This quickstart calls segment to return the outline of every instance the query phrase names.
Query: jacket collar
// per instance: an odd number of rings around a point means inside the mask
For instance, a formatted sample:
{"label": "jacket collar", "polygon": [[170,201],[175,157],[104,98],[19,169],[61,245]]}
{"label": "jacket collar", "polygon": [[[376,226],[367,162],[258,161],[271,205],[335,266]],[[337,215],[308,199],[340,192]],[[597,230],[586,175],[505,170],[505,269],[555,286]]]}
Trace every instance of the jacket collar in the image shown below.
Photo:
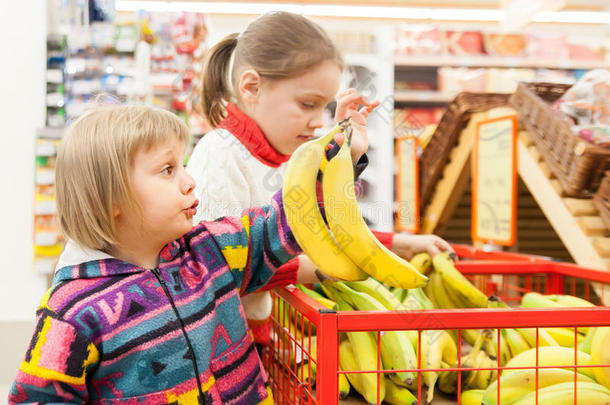
{"label": "jacket collar", "polygon": [[[87,248],[79,245],[73,241],[69,240],[66,244],[58,262],[56,266],[53,284],[66,280],[87,278],[104,277],[129,274],[142,272],[148,270],[143,268],[121,260],[101,251]],[[180,251],[180,245],[178,241],[173,241],[164,247],[160,254],[160,263],[173,260]]]}
{"label": "jacket collar", "polygon": [[251,117],[247,115],[232,103],[227,103],[227,116],[219,123],[219,128],[226,129],[234,135],[254,157],[264,164],[271,167],[278,167],[289,159],[290,155],[284,155],[277,151],[268,141],[260,128]]}

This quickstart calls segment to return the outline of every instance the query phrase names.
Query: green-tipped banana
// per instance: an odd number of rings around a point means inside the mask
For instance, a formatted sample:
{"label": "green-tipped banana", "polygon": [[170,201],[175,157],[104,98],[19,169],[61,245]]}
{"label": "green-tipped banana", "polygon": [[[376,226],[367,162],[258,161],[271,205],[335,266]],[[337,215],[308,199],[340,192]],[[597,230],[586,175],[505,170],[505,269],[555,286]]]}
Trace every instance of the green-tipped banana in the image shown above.
{"label": "green-tipped banana", "polygon": [[[576,376],[578,381],[594,383],[594,380],[577,372],[575,377],[573,371],[557,368],[540,368],[537,373],[535,369],[520,370],[510,373],[502,375],[500,379],[500,405],[511,405],[528,395],[536,389],[536,374],[538,374],[538,389],[565,382],[573,382]],[[497,405],[497,389],[498,381],[491,384],[486,390],[484,395],[483,404],[488,405]]]}
{"label": "green-tipped banana", "polygon": [[555,295],[546,295],[545,297],[565,307],[596,307],[593,303],[578,297],[567,295],[553,294]]}
{"label": "green-tipped banana", "polygon": [[545,387],[539,390],[538,395],[534,391],[522,399],[516,402],[515,405],[574,405],[576,395],[576,403],[580,405],[610,405],[610,390],[599,384],[586,382],[577,382],[576,391],[575,396],[575,386],[574,382],[566,382]]}
{"label": "green-tipped banana", "polygon": [[388,285],[405,288],[424,287],[427,282],[427,277],[416,270],[411,264],[388,249],[375,237],[364,221],[359,209],[355,194],[353,165],[348,141],[345,141],[336,156],[330,160],[325,169],[322,181],[325,211],[329,226],[344,253],[361,269],[365,272]]}
{"label": "green-tipped banana", "polygon": [[328,309],[332,309],[336,306],[335,302],[323,296],[317,292],[304,286],[303,284],[296,284],[295,286],[300,290],[319,303]]}
{"label": "green-tipped banana", "polygon": [[539,293],[535,292],[530,292],[523,295],[521,303],[522,307],[527,308],[544,308],[551,307],[549,308],[555,307],[560,308],[564,306],[554,301]]}
{"label": "green-tipped banana", "polygon": [[[364,373],[358,374],[361,388],[361,392],[355,384],[351,384],[362,394],[368,403],[373,404],[377,404],[377,392],[379,387],[379,402],[383,401],[385,394],[385,384],[383,384],[383,374],[379,378],[378,373],[374,372],[378,367],[377,344],[375,336],[370,332],[347,332],[346,334],[353,350],[353,357],[357,363],[357,368],[348,368],[344,370],[374,371],[370,373]],[[337,306],[340,311],[349,311],[354,309],[336,293],[335,298],[337,302]],[[378,384],[378,378],[382,383]],[[347,378],[351,380],[349,374]],[[340,356],[340,365],[341,363],[341,354]]]}
{"label": "green-tipped banana", "polygon": [[[319,168],[325,152],[325,148],[335,135],[343,131],[341,123],[336,126],[326,135],[318,139],[307,142],[299,147],[292,155],[287,165],[282,192],[283,204],[287,221],[298,244],[322,272],[334,278],[344,280],[360,280],[369,277],[349,259],[337,243],[326,225],[319,209],[316,193],[316,185]],[[332,204],[325,208],[332,211]]]}
{"label": "green-tipped banana", "polygon": [[501,329],[502,337],[507,343],[510,349],[511,358],[525,351],[530,349],[530,346],[520,333],[514,329]]}
{"label": "green-tipped banana", "polygon": [[[597,327],[591,345],[591,356],[593,364],[604,365],[610,364],[610,327]],[[596,380],[601,384],[610,389],[610,367],[598,367],[593,369]]]}
{"label": "green-tipped banana", "polygon": [[373,297],[389,310],[406,309],[402,304],[385,286],[375,279],[370,277],[365,280],[352,282],[344,282],[347,286],[357,291],[363,292]]}
{"label": "green-tipped banana", "polygon": [[591,354],[591,348],[594,336],[596,332],[597,328],[588,328],[587,334],[586,334],[584,339],[578,344],[578,350]]}
{"label": "green-tipped banana", "polygon": [[480,389],[471,389],[473,390],[468,390],[461,393],[460,401],[461,405],[481,405],[484,392],[484,390]]}
{"label": "green-tipped banana", "polygon": [[[546,366],[570,369],[570,371],[577,360],[577,366],[588,366],[592,364],[592,359],[590,355],[583,352],[577,351],[575,359],[575,349],[556,346],[542,346],[538,348],[538,366]],[[506,365],[507,368],[532,367],[536,367],[536,348],[533,348],[512,358]],[[576,371],[591,378],[595,378],[592,368],[586,367],[578,367]],[[505,369],[503,375],[515,372],[516,370]]]}
{"label": "green-tipped banana", "polygon": [[[350,373],[345,374],[351,385],[354,389],[364,397],[368,404],[377,404],[377,374],[359,373]],[[341,370],[346,372],[363,370],[360,365],[355,356],[354,346],[349,339],[340,342],[339,349],[339,360]],[[385,385],[384,376],[380,375],[380,393],[379,404],[385,399]],[[370,383],[371,377],[374,377],[374,387]]]}
{"label": "green-tipped banana", "polygon": [[408,290],[407,299],[414,298],[419,302],[419,309],[433,309],[435,308],[431,300],[429,299],[421,288],[417,288]]}
{"label": "green-tipped banana", "polygon": [[[406,332],[398,330],[399,331],[384,331],[381,335],[380,339],[381,345],[381,355],[384,368],[395,370],[413,370],[417,368],[417,360],[415,352]],[[343,282],[330,283],[324,282],[329,288],[334,289],[340,293],[342,298],[353,305],[356,309],[366,311],[386,311],[386,308],[373,297],[365,293],[352,289]],[[401,371],[396,373],[403,382],[407,385],[411,385],[416,377],[414,372]]]}

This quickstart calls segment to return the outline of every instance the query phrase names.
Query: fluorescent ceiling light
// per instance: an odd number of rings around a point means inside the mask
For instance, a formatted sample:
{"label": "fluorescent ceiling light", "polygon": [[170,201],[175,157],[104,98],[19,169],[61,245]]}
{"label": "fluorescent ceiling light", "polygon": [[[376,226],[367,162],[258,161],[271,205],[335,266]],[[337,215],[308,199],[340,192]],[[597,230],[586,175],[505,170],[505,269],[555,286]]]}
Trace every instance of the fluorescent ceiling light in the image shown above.
{"label": "fluorescent ceiling light", "polygon": [[[342,5],[313,5],[293,3],[264,3],[206,2],[188,1],[190,2],[123,0],[116,0],[115,7],[117,11],[129,11],[146,10],[152,12],[198,12],[210,14],[248,14],[257,15],[272,11],[286,11],[300,14],[316,16],[353,17],[424,20],[471,21],[482,21],[499,22],[504,19],[505,15],[503,10],[487,9],[431,8],[415,7],[356,6]],[[532,19],[535,22],[591,23],[596,24],[608,24],[610,20],[610,12],[554,12],[542,11],[535,14]]]}
{"label": "fluorescent ceiling light", "polygon": [[602,24],[610,24],[610,12],[596,12],[574,11],[562,11],[558,12],[546,11],[542,11],[537,13],[533,16],[532,21],[537,22],[547,22],[570,23],[579,23]]}

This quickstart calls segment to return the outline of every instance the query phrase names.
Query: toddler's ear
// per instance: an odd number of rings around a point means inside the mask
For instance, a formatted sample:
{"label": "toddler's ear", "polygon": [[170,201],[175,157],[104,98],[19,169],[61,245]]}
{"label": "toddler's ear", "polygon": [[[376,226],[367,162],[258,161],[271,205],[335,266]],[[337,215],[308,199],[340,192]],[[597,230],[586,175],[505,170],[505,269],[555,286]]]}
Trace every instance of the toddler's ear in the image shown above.
{"label": "toddler's ear", "polygon": [[240,77],[238,88],[239,93],[241,99],[247,102],[254,102],[258,99],[259,92],[261,85],[261,78],[260,74],[256,71],[252,69],[248,69],[243,72]]}

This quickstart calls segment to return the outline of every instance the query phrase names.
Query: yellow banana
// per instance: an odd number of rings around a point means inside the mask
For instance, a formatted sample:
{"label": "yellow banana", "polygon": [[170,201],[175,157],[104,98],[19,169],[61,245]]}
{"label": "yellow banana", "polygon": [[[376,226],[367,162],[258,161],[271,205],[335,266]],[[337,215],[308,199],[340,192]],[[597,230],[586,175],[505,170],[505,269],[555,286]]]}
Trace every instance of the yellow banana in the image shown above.
{"label": "yellow banana", "polygon": [[[381,354],[384,368],[395,370],[413,370],[417,368],[417,360],[415,352],[406,332],[399,330],[394,331],[383,331],[380,338]],[[373,297],[365,293],[354,290],[342,282],[325,282],[323,283],[328,287],[337,291],[343,299],[352,305],[358,310],[369,311],[386,311],[386,308]],[[396,373],[403,382],[407,385],[412,384],[416,376],[413,372],[400,371]]]}
{"label": "yellow banana", "polygon": [[409,262],[414,267],[422,274],[427,274],[429,271],[432,263],[432,259],[430,255],[426,252],[422,252],[413,256]]}
{"label": "yellow banana", "polygon": [[[515,405],[573,405],[575,402],[575,385],[573,381],[553,385],[540,389],[537,396],[535,391],[515,403]],[[576,403],[580,405],[610,405],[610,390],[599,384],[586,382],[577,382],[576,391]]]}
{"label": "yellow banana", "polygon": [[350,384],[345,374],[339,374],[338,380],[339,388],[339,399],[344,399],[348,397],[350,390]]}
{"label": "yellow banana", "polygon": [[396,405],[417,405],[418,400],[408,389],[402,386],[395,384],[391,379],[386,376],[384,379],[385,381],[386,392],[384,402],[385,403]]}
{"label": "yellow banana", "polygon": [[[560,346],[547,331],[543,328],[538,328],[538,346]],[[514,330],[517,330],[526,341],[531,348],[536,347],[536,328],[518,328]]]}
{"label": "yellow banana", "polygon": [[497,370],[491,368],[497,367],[496,361],[493,360],[488,356],[483,352],[485,355],[477,367],[483,369],[477,371],[475,379],[472,388],[477,389],[485,390],[492,382],[496,380],[497,376]]}
{"label": "yellow banana", "polygon": [[484,392],[484,390],[480,389],[471,389],[461,393],[460,402],[461,405],[481,405]]}
{"label": "yellow banana", "polygon": [[[437,385],[438,389],[442,392],[448,394],[453,394],[457,393],[457,371],[441,371],[438,378]],[[442,368],[448,368],[457,367],[457,364],[453,365],[450,365],[446,362],[442,362],[441,365]]]}
{"label": "yellow banana", "polygon": [[405,288],[424,287],[427,282],[427,277],[416,270],[411,264],[388,249],[374,236],[362,218],[355,195],[353,166],[350,152],[349,141],[346,140],[335,157],[330,160],[324,172],[322,182],[325,211],[329,226],[344,253],[361,269],[387,285]]}
{"label": "yellow banana", "polygon": [[[341,123],[336,126],[326,135],[318,139],[310,141],[300,146],[293,154],[287,165],[282,192],[283,204],[287,221],[298,244],[322,272],[332,277],[343,280],[359,280],[364,279],[368,276],[363,272],[344,254],[343,250],[337,243],[328,229],[320,212],[316,195],[316,183],[321,160],[327,144],[332,140],[335,135],[344,129]],[[325,208],[332,210],[332,205]]]}
{"label": "yellow banana", "polygon": [[[557,327],[559,328],[544,328],[548,333],[560,346],[567,347],[575,347],[575,337],[574,330],[572,329]],[[585,338],[584,336],[578,333],[576,336],[577,342],[578,343],[582,342]]]}
{"label": "yellow banana", "polygon": [[488,297],[479,290],[460,272],[456,269],[454,264],[447,252],[443,252],[433,256],[433,266],[435,270],[441,274],[443,280],[443,284],[447,290],[451,290],[451,293],[459,297],[466,303],[468,303],[468,307],[481,308],[486,308]]}
{"label": "yellow banana", "polygon": [[[438,308],[444,309],[461,308],[460,303],[457,303],[452,300],[447,291],[446,285],[443,281],[442,276],[438,271],[432,271],[429,275],[429,282],[426,291],[429,289],[430,293],[434,296]],[[467,330],[463,329],[461,334],[462,338],[473,345],[480,332],[474,330]],[[458,334],[456,330],[448,331],[457,345]]]}
{"label": "yellow banana", "polygon": [[507,341],[500,334],[500,353],[498,353],[498,330],[494,329],[491,333],[491,340],[487,342],[486,349],[487,353],[492,357],[500,359],[500,365],[503,366],[512,358],[509,346]]}
{"label": "yellow banana", "polygon": [[[449,364],[455,364],[457,360],[457,348],[454,341],[448,333],[442,330],[426,330],[422,332],[421,365],[422,369],[432,370],[441,368],[443,359]],[[431,402],[433,398],[435,384],[438,378],[438,371],[424,371],[422,374],[423,379],[428,388],[427,395],[427,401]]]}
{"label": "yellow banana", "polygon": [[[362,395],[369,404],[377,404],[377,374],[357,373],[350,373],[345,374],[351,385],[356,391]],[[363,370],[360,366],[360,362],[356,359],[353,345],[349,339],[340,342],[339,348],[339,361],[341,370],[346,372]],[[385,387],[384,376],[380,375],[380,394],[379,403],[381,403],[385,397]],[[371,376],[374,376],[375,386],[373,387],[369,385],[366,380],[369,380]]]}
{"label": "yellow banana", "polygon": [[[577,359],[575,359],[575,349],[556,346],[542,346],[538,348],[538,366],[547,366],[570,369],[574,369],[571,366],[575,364],[575,360],[577,360],[577,365],[582,366],[587,366],[592,364],[592,359],[590,355],[584,352],[576,351]],[[532,348],[512,358],[506,365],[507,368],[514,367],[536,367],[536,348]],[[595,378],[592,368],[586,367],[582,368],[578,367],[577,371],[591,378]],[[505,369],[503,375],[515,372],[516,370]]]}
{"label": "yellow banana", "polygon": [[298,379],[302,382],[309,383],[311,387],[315,387],[316,383],[316,367],[315,363],[311,362],[304,362],[299,364],[297,368],[296,375]]}
{"label": "yellow banana", "polygon": [[[357,368],[349,368],[344,370],[374,371],[378,369],[377,343],[375,336],[370,332],[346,332],[349,341],[353,352],[352,357],[356,360]],[[382,402],[385,395],[385,384],[383,384],[383,375],[379,376],[378,373],[373,372],[371,373],[364,373],[358,374],[361,390],[354,384],[354,388],[362,394],[368,403],[373,404],[377,404],[377,392],[379,387],[379,402]],[[354,309],[339,296],[335,295],[339,311],[347,311]],[[381,382],[378,384],[378,377]],[[351,380],[349,374],[347,378]],[[341,355],[340,357],[340,365],[341,363]]]}
{"label": "yellow banana", "polygon": [[[483,358],[481,357],[481,353],[487,357],[483,349],[491,338],[491,334],[489,330],[484,330],[479,333],[471,351],[468,355],[462,357],[461,368],[467,369],[479,367],[479,364]],[[465,370],[461,372],[461,388],[466,389],[470,388],[475,380],[478,370]]]}
{"label": "yellow banana", "polygon": [[[500,405],[510,405],[516,402],[535,390],[536,386],[536,369],[527,369],[525,370],[518,370],[507,374],[503,374],[500,379]],[[573,371],[557,368],[542,368],[538,370],[538,389],[565,382],[574,382],[575,375]],[[497,389],[498,381],[495,381],[486,389],[483,402],[486,405],[497,405]],[[595,382],[594,380],[580,373],[576,373],[576,377],[578,381],[587,382]]]}
{"label": "yellow banana", "polygon": [[[610,364],[610,327],[597,327],[591,345],[591,356],[593,364],[604,365]],[[595,377],[598,382],[608,388],[610,388],[610,367],[597,367],[593,369],[594,371]]]}

